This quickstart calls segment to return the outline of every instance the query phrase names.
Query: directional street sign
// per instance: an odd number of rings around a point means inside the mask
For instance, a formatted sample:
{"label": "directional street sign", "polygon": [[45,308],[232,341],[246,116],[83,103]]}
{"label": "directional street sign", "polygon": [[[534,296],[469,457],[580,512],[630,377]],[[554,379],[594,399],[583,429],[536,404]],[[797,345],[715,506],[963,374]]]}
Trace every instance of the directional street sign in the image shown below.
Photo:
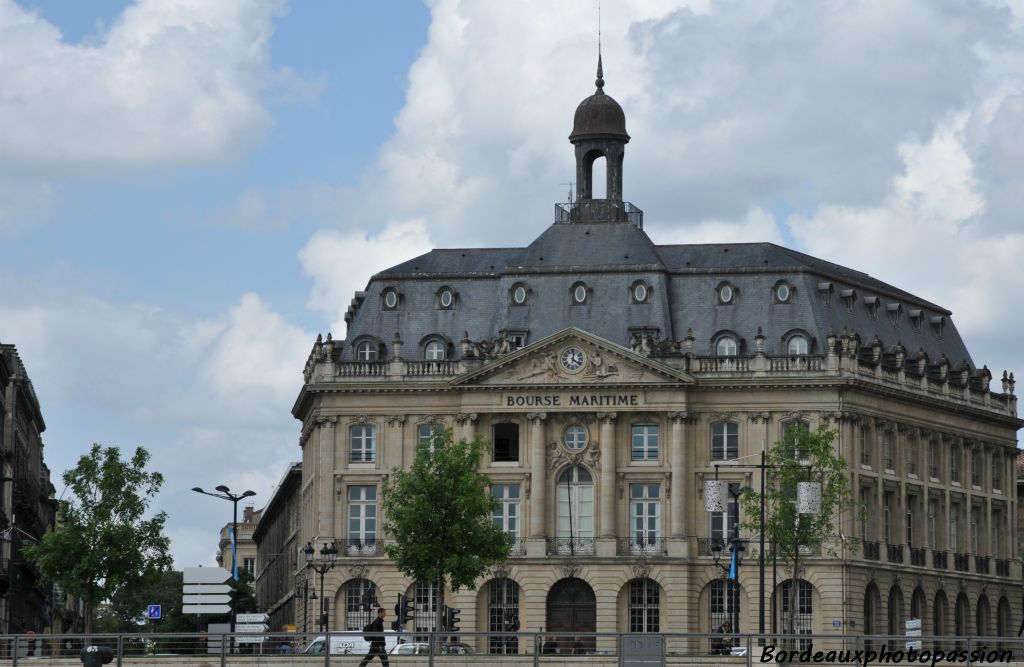
{"label": "directional street sign", "polygon": [[268,631],[270,626],[260,623],[248,623],[244,624],[236,624],[236,632],[243,633],[260,633]]}
{"label": "directional street sign", "polygon": [[240,624],[257,623],[265,623],[269,620],[269,616],[264,613],[239,613],[235,621]]}
{"label": "directional street sign", "polygon": [[197,584],[183,584],[183,594],[227,594],[231,592],[231,587],[227,584],[209,584],[205,585]]}
{"label": "directional street sign", "polygon": [[182,614],[225,614],[231,612],[231,607],[226,604],[205,604],[201,605],[191,604],[183,604],[182,609]]}
{"label": "directional street sign", "polygon": [[152,604],[147,606],[147,619],[155,621],[156,620],[161,620],[162,616],[162,610],[161,605],[157,604]]}
{"label": "directional street sign", "polygon": [[241,644],[263,643],[268,637],[260,635],[240,635],[235,637],[236,643]]}
{"label": "directional street sign", "polygon": [[227,581],[232,577],[231,573],[224,569],[219,567],[187,567],[183,569],[183,584],[220,584]]}
{"label": "directional street sign", "polygon": [[226,594],[210,595],[202,594],[200,595],[183,595],[183,604],[208,605],[229,604],[231,600],[231,596]]}

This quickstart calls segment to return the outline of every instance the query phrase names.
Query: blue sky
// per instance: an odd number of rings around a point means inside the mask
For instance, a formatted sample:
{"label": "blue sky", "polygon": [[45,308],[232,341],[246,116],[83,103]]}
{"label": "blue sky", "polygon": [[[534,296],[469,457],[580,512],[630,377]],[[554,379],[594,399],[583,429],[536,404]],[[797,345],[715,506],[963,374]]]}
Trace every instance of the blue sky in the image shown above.
{"label": "blue sky", "polygon": [[[526,245],[545,228],[574,171],[568,136],[576,104],[593,91],[596,10],[592,2],[452,0],[323,3],[252,0],[139,0],[132,2],[0,0],[0,249],[0,341],[17,343],[43,403],[47,463],[59,474],[95,441],[125,447],[145,444],[168,480],[155,506],[169,510],[174,554],[179,566],[213,562],[217,531],[229,512],[188,491],[192,486],[253,488],[264,503],[289,461],[299,459],[298,425],[289,415],[316,332],[344,335],[343,315],[352,295],[372,273],[434,247]],[[1019,2],[904,2],[637,0],[603,7],[604,89],[622,104],[631,136],[625,164],[625,196],[645,210],[646,231],[658,242],[773,241],[858,269],[951,309],[975,361],[995,371],[1024,369],[1017,333],[1024,327],[1021,204],[1024,182],[1024,10]]]}

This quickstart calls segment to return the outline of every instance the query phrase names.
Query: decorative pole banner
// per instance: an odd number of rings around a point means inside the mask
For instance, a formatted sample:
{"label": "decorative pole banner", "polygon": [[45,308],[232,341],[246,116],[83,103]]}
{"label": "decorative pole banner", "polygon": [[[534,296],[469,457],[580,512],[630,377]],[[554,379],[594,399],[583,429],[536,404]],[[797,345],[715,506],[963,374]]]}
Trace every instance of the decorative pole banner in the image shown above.
{"label": "decorative pole banner", "polygon": [[728,575],[728,579],[734,581],[738,580],[738,552],[739,554],[738,544],[734,544],[732,550],[732,554],[730,567]]}
{"label": "decorative pole banner", "polygon": [[728,482],[723,480],[711,479],[704,480],[704,504],[706,512],[725,512],[728,502]]}
{"label": "decorative pole banner", "polygon": [[237,564],[236,550],[235,527],[233,526],[228,530],[231,538],[232,562],[232,576],[236,582],[239,578]]}
{"label": "decorative pole banner", "polygon": [[799,514],[818,515],[821,509],[821,485],[817,482],[799,482],[797,492],[797,510]]}

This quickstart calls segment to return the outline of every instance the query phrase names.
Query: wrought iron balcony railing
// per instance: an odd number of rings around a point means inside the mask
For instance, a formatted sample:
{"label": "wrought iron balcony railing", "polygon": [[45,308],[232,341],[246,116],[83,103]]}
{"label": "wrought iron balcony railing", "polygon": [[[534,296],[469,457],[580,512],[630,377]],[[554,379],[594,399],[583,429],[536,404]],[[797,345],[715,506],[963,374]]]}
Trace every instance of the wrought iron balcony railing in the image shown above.
{"label": "wrought iron balcony railing", "polygon": [[1009,577],[1010,575],[1010,561],[1006,559],[995,559],[995,572],[996,576]]}
{"label": "wrought iron balcony railing", "polygon": [[932,550],[932,564],[933,568],[945,570],[948,569],[948,552],[939,550]]}
{"label": "wrought iron balcony railing", "polygon": [[903,545],[887,544],[887,561],[893,563],[904,563],[904,554]]}
{"label": "wrought iron balcony railing", "polygon": [[574,537],[558,537],[554,538],[547,538],[547,550],[550,555],[566,555],[589,554],[594,553],[594,547],[595,543],[594,538]]}
{"label": "wrought iron balcony railing", "polygon": [[868,560],[880,560],[880,543],[873,541],[866,541],[863,545],[863,550],[864,558]]}
{"label": "wrought iron balcony railing", "polygon": [[922,547],[910,547],[910,564],[917,566],[926,566],[926,550]]}
{"label": "wrought iron balcony railing", "polygon": [[362,539],[351,539],[347,540],[345,545],[344,554],[351,557],[362,556],[380,556],[384,555],[383,546],[383,541],[375,538],[366,538]]}
{"label": "wrought iron balcony railing", "polygon": [[990,557],[986,556],[975,556],[975,572],[981,574],[990,574]]}
{"label": "wrought iron balcony railing", "polygon": [[954,570],[962,572],[969,572],[969,554],[963,553],[954,553]]}
{"label": "wrought iron balcony railing", "polygon": [[629,554],[640,555],[644,554],[651,555],[663,555],[667,552],[665,540],[658,537],[646,537],[634,536],[632,537],[619,539],[619,555],[625,555]]}

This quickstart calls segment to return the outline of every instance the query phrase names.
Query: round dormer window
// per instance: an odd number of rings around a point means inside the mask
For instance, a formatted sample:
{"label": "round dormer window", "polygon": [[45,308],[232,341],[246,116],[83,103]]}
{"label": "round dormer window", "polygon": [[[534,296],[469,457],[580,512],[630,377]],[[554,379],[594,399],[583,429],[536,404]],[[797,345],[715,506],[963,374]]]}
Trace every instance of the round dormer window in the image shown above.
{"label": "round dormer window", "polygon": [[519,304],[525,304],[527,297],[527,292],[525,286],[519,285],[514,288],[513,293],[513,299],[514,303]]}
{"label": "round dormer window", "polygon": [[454,298],[452,293],[450,289],[445,289],[441,291],[439,300],[442,307],[445,308],[450,308],[453,302]]}
{"label": "round dormer window", "polygon": [[719,295],[721,303],[731,303],[734,295],[733,289],[730,285],[725,285],[720,288]]}
{"label": "round dormer window", "polygon": [[384,301],[387,308],[395,308],[398,304],[398,295],[394,290],[390,290],[386,292]]}
{"label": "round dormer window", "polygon": [[634,300],[639,303],[646,302],[648,295],[648,290],[645,284],[639,283],[634,287],[633,294]]}
{"label": "round dormer window", "polygon": [[573,297],[575,302],[579,304],[585,303],[587,296],[587,288],[583,285],[577,285],[573,291]]}
{"label": "round dormer window", "polygon": [[784,284],[782,284],[776,287],[776,296],[778,301],[783,303],[788,301],[791,295],[791,292],[789,286]]}

